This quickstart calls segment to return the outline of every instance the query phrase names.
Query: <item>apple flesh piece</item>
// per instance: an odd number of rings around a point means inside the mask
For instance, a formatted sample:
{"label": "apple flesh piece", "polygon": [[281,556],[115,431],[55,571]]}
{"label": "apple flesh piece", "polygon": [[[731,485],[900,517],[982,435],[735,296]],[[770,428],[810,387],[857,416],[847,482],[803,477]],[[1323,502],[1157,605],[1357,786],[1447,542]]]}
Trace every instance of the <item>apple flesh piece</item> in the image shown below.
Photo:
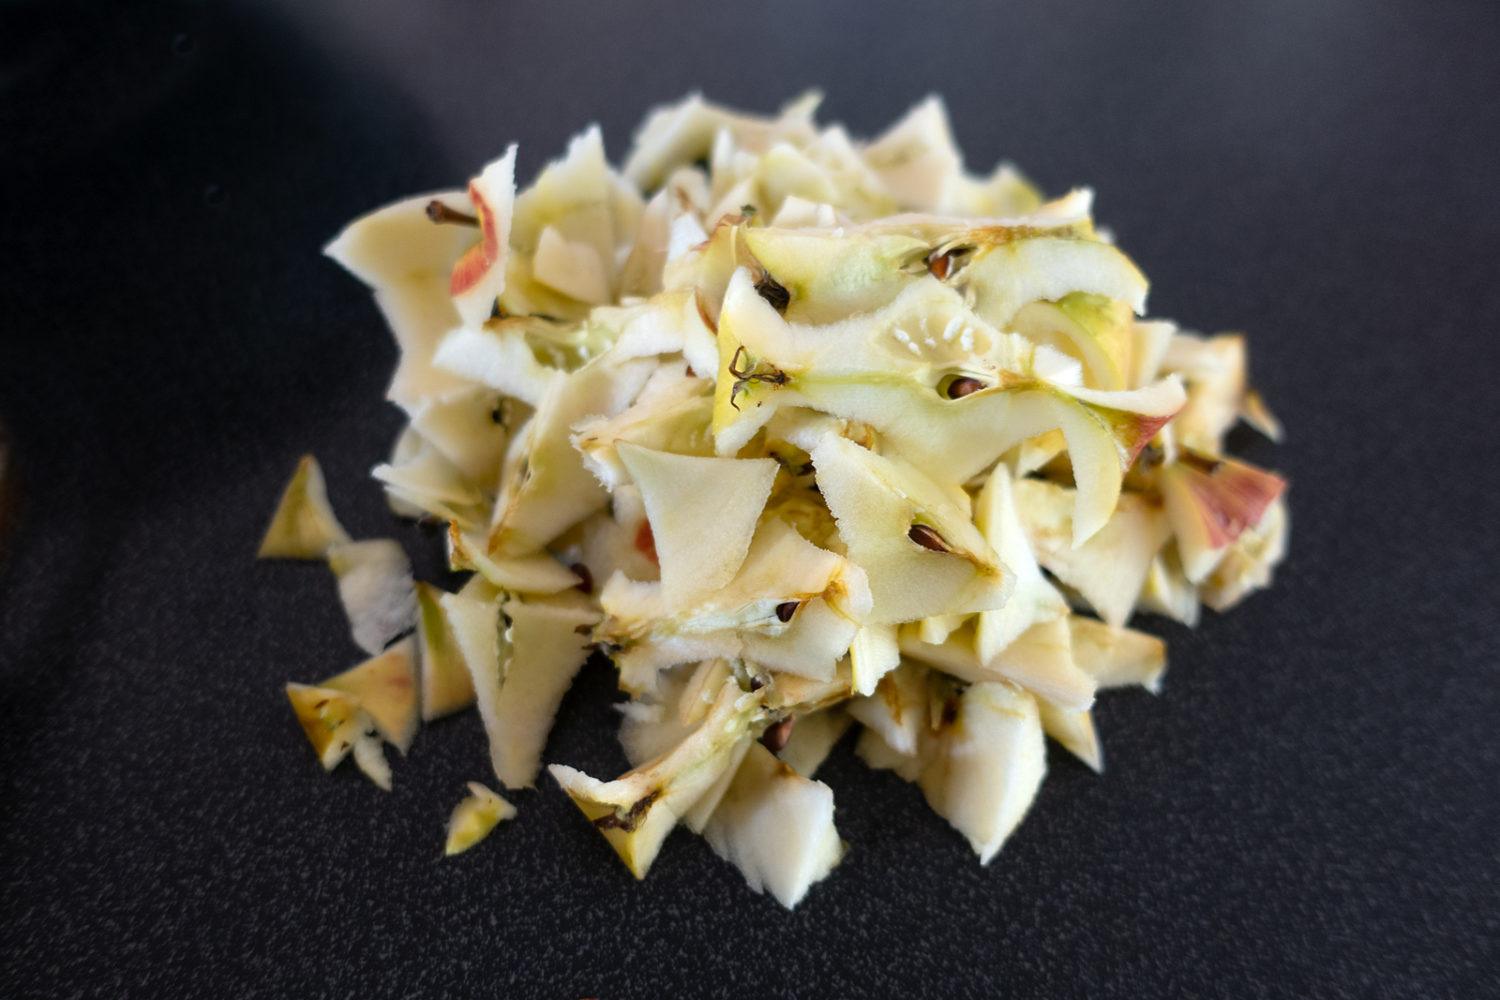
{"label": "apple flesh piece", "polygon": [[842,737],[853,721],[849,714],[837,706],[797,715],[787,742],[777,753],[779,759],[804,778],[812,778],[833,748]]}
{"label": "apple flesh piece", "polygon": [[441,602],[442,590],[424,582],[417,582],[416,587],[419,623],[417,634],[420,648],[422,721],[426,722],[463,710],[474,703],[476,693],[456,636]]}
{"label": "apple flesh piece", "polygon": [[484,540],[464,533],[460,525],[450,522],[448,535],[450,568],[456,571],[473,570],[497,588],[523,594],[553,594],[573,588],[581,582],[578,575],[546,552],[513,558],[492,558],[486,554]]}
{"label": "apple flesh piece", "polygon": [[826,784],[803,777],[759,744],[751,745],[702,833],[714,851],[741,871],[753,892],[769,891],[786,909],[795,908],[811,886],[826,876],[843,856],[845,848],[833,824],[833,792]]}
{"label": "apple flesh piece", "polygon": [[1246,390],[1246,354],[1244,337],[1238,334],[1225,334],[1205,338],[1177,330],[1172,337],[1162,360],[1162,370],[1180,374],[1187,387],[1187,403],[1173,423],[1177,438],[1183,446],[1211,454],[1222,453],[1224,436],[1238,419]]}
{"label": "apple flesh piece", "polygon": [[1281,477],[1237,460],[1208,456],[1184,447],[1176,461],[1160,468],[1157,481],[1177,543],[1185,576],[1190,583],[1200,584],[1222,560],[1228,547],[1248,528],[1259,524],[1271,503],[1281,494],[1287,484]]}
{"label": "apple flesh piece", "polygon": [[491,736],[491,756],[496,775],[508,789],[532,787],[555,714],[575,675],[592,652],[587,629],[598,621],[598,614],[587,601],[562,599],[505,602],[500,611],[511,624],[500,646],[509,653],[500,666],[502,679],[491,714],[496,723]]}
{"label": "apple flesh piece", "polygon": [[980,661],[988,663],[1025,632],[1036,624],[1058,618],[1068,613],[1066,601],[1044,577],[1028,542],[1015,504],[1010,473],[1004,463],[997,463],[981,491],[975,505],[974,520],[981,533],[993,547],[1000,562],[1012,572],[1017,583],[1009,599],[1001,608],[979,612],[975,638],[975,650]]}
{"label": "apple flesh piece", "polygon": [[524,331],[516,324],[498,324],[481,329],[458,327],[448,331],[436,346],[432,361],[435,366],[459,378],[503,393],[532,407],[538,406],[549,383],[558,373],[556,369],[540,362]]}
{"label": "apple flesh piece", "polygon": [[357,740],[364,734],[370,724],[369,717],[361,710],[357,697],[343,691],[289,682],[285,690],[297,719],[325,770],[330,771],[347,756]]}
{"label": "apple flesh piece", "polygon": [[285,488],[269,527],[261,543],[258,554],[259,558],[278,558],[316,560],[325,558],[331,545],[349,542],[349,537],[335,516],[328,499],[323,472],[313,455],[304,455],[299,461],[295,472]]}
{"label": "apple flesh piece", "polygon": [[351,754],[358,768],[378,787],[387,792],[392,791],[392,772],[388,761],[386,760],[380,738],[366,732],[356,740]]}
{"label": "apple flesh piece", "polygon": [[1033,302],[1021,308],[1012,320],[1012,328],[1038,345],[1054,346],[1079,359],[1083,364],[1086,375],[1085,385],[1098,390],[1118,391],[1130,388],[1133,318],[1127,303],[1097,295],[1074,292],[1055,302]]}
{"label": "apple flesh piece", "polygon": [[737,762],[752,738],[752,729],[764,718],[760,695],[745,692],[732,677],[724,686],[705,720],[672,751],[645,767],[638,768],[610,782],[602,782],[566,765],[550,765],[549,771],[583,813],[605,837],[637,879],[644,878],[666,837],[680,820],[718,784],[728,768]]}
{"label": "apple flesh piece", "polygon": [[1082,670],[1094,679],[1101,689],[1138,684],[1155,694],[1160,691],[1162,675],[1166,667],[1166,644],[1160,639],[1143,632],[1116,626],[1080,615],[1072,615],[1066,621],[1071,635],[1074,660]]}
{"label": "apple flesh piece", "polygon": [[1182,568],[1175,541],[1170,541],[1153,559],[1137,603],[1137,610],[1161,614],[1191,627],[1197,626],[1201,607],[1198,587],[1187,580]]}
{"label": "apple flesh piece", "polygon": [[368,654],[379,654],[391,641],[414,628],[416,611],[413,580],[410,562],[401,546],[390,538],[333,544],[327,551],[328,565],[337,578],[339,596],[347,615],[355,643]]}
{"label": "apple flesh piece", "polygon": [[336,676],[321,682],[319,688],[344,692],[356,699],[360,708],[367,713],[382,738],[396,746],[401,753],[406,753],[419,725],[420,711],[418,700],[416,659],[417,649],[415,639],[408,637],[381,653]]}
{"label": "apple flesh piece", "polygon": [[930,806],[966,838],[984,864],[988,864],[1024,817],[1046,773],[1045,741],[1037,702],[1031,695],[1005,684],[975,684],[952,698],[941,722],[922,750],[918,782]]}
{"label": "apple flesh piece", "polygon": [[962,158],[953,140],[946,109],[941,99],[934,95],[921,102],[883,135],[863,149],[863,158],[902,210],[931,211],[941,203],[947,189],[962,173]]}
{"label": "apple flesh piece", "polygon": [[757,522],[769,496],[779,466],[774,459],[730,459],[676,455],[620,443],[618,454],[642,493],[659,560],[664,601],[671,607],[681,608],[729,584],[744,561]]}
{"label": "apple flesh piece", "polygon": [[1038,699],[1038,707],[1043,728],[1046,734],[1057,742],[1096,773],[1103,773],[1103,756],[1090,709],[1070,710],[1061,708],[1043,699]]}
{"label": "apple flesh piece", "polygon": [[1284,495],[1273,500],[1256,526],[1245,531],[1230,546],[1224,557],[1205,582],[1201,591],[1204,603],[1217,611],[1224,611],[1255,590],[1268,586],[1272,578],[1274,568],[1285,556],[1289,527],[1289,520]]}
{"label": "apple flesh piece", "polygon": [[573,425],[592,415],[614,416],[626,407],[639,391],[656,366],[653,359],[634,359],[619,363],[606,352],[578,370],[550,381],[526,430],[519,433],[495,507],[488,546],[490,556],[515,557],[533,554],[576,522],[604,506],[609,497],[575,452],[570,441]]}
{"label": "apple flesh piece", "polygon": [[1165,514],[1158,504],[1141,494],[1123,494],[1115,511],[1100,530],[1081,546],[1076,545],[1071,511],[1076,507],[1073,489],[1037,480],[1019,480],[1013,484],[1015,506],[1040,565],[1075,590],[1109,623],[1120,627],[1129,617],[1154,559],[1171,532]]}
{"label": "apple flesh piece", "polygon": [[682,380],[647,399],[643,397],[613,418],[589,418],[575,425],[571,443],[582,454],[585,465],[613,495],[622,484],[630,484],[631,478],[618,451],[620,445],[626,443],[676,455],[706,457],[715,454],[711,434],[707,429],[710,424],[713,404],[707,381],[694,378]]}
{"label": "apple flesh piece", "polygon": [[942,614],[960,614],[997,608],[1007,600],[1012,580],[969,517],[944,490],[911,467],[890,458],[879,456],[843,439],[829,437],[812,452],[818,486],[836,520],[851,561],[867,573],[874,604],[865,622],[892,623]]}
{"label": "apple flesh piece", "polygon": [[444,852],[446,856],[452,856],[468,850],[486,837],[500,821],[512,819],[516,814],[516,807],[479,782],[468,782],[469,794],[454,808],[449,821]]}
{"label": "apple flesh piece", "polygon": [[910,661],[904,661],[901,665],[881,678],[872,695],[852,698],[845,707],[854,720],[877,732],[885,743],[896,752],[906,755],[916,754],[921,734],[927,723],[929,692],[926,667]]}

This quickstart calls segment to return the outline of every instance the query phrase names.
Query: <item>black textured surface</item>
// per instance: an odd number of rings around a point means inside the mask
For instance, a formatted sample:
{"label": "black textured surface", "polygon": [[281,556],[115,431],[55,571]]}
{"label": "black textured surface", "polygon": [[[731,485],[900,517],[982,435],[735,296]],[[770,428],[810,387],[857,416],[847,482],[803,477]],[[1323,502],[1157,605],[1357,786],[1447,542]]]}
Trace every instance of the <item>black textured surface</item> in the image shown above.
{"label": "black textured surface", "polygon": [[[1158,996],[1485,997],[1500,983],[1497,508],[1500,11],[1492,2],[904,4],[513,3],[290,0],[267,5],[0,5],[0,416],[14,437],[22,508],[0,575],[0,996]],[[1255,378],[1290,430],[1287,444],[1252,453],[1292,478],[1293,551],[1274,589],[1192,631],[1165,627],[1173,664],[1163,696],[1108,695],[1098,713],[1110,769],[1099,779],[1060,754],[1028,820],[989,869],[902,783],[838,751],[826,768],[852,854],[793,914],[756,895],[692,836],[674,835],[647,882],[636,884],[554,787],[515,796],[521,816],[468,856],[441,861],[442,825],[465,780],[486,775],[482,731],[472,715],[424,729],[386,796],[352,773],[320,774],[278,689],[354,662],[329,576],[314,567],[254,563],[255,542],[297,454],[319,454],[341,517],[356,536],[396,535],[430,580],[440,571],[438,539],[392,519],[366,475],[400,424],[380,398],[394,355],[367,294],[317,253],[345,219],[395,196],[458,182],[514,138],[525,178],[592,119],[617,158],[645,108],[698,86],[717,99],[766,111],[811,84],[826,88],[825,117],[870,135],[928,91],[943,91],[971,165],[1011,157],[1050,191],[1095,184],[1100,215],[1153,280],[1152,311],[1202,329],[1247,329]],[[607,773],[623,763],[608,733],[610,676],[591,668],[565,705],[547,757]]]}

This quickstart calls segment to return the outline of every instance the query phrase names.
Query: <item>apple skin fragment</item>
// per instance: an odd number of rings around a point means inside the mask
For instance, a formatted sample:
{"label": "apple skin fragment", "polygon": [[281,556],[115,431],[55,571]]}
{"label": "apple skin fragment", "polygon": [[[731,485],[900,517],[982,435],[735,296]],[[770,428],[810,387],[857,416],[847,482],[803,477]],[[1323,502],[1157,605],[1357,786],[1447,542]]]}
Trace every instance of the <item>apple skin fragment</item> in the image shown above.
{"label": "apple skin fragment", "polygon": [[[547,771],[639,879],[678,825],[700,834],[759,891],[792,908],[843,858],[831,791],[813,776],[855,722],[857,756],[914,784],[987,865],[1021,824],[1046,773],[1049,736],[1096,773],[1104,766],[1093,710],[1102,693],[1127,685],[1161,690],[1165,642],[1126,625],[1139,610],[1195,626],[1204,606],[1224,610],[1270,582],[1288,544],[1287,480],[1224,453],[1227,432],[1240,419],[1276,440],[1282,428],[1250,382],[1243,334],[1198,335],[1144,314],[1149,282],[1094,214],[1091,188],[1048,200],[1007,161],[977,174],[966,169],[941,97],[927,97],[872,142],[815,119],[821,95],[810,91],[768,116],[729,111],[695,94],[649,114],[618,171],[610,165],[599,125],[584,128],[529,184],[517,185],[514,144],[461,189],[400,200],[351,222],[325,250],[371,290],[401,353],[388,394],[408,418],[388,461],[373,468],[395,515],[446,525],[448,568],[472,574],[456,594],[414,581],[408,556],[393,539],[352,541],[334,516],[317,461],[306,455],[283,493],[259,555],[328,561],[363,662],[317,685],[287,684],[286,696],[322,767],[350,758],[381,789],[393,783],[383,741],[406,753],[420,723],[477,707],[498,788],[533,786],[564,694],[590,655],[611,660],[620,691],[618,738],[631,770],[607,782],[555,761]],[[449,819],[446,854],[466,851],[516,810],[483,784],[473,783]]]}

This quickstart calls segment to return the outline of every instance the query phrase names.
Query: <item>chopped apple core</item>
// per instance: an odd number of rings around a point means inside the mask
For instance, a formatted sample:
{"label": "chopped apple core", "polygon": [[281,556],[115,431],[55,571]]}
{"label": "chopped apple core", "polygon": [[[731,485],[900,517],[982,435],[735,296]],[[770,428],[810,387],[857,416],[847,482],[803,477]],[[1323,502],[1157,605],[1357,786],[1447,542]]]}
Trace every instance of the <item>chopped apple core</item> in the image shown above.
{"label": "chopped apple core", "polygon": [[[851,725],[860,758],[914,783],[987,864],[1023,821],[1046,771],[1048,735],[1096,772],[1104,758],[1092,711],[1098,696],[1125,684],[1160,689],[1166,644],[1125,624],[1140,610],[1196,625],[1203,605],[1223,610],[1269,583],[1288,546],[1286,480],[1224,453],[1229,428],[1241,418],[1276,440],[1282,429],[1249,382],[1244,335],[1201,336],[1144,316],[1148,280],[1095,217],[1093,190],[1081,187],[1049,200],[1006,161],[981,174],[967,170],[942,98],[929,96],[872,142],[816,120],[821,95],[811,91],[768,116],[729,111],[695,94],[648,115],[618,171],[609,162],[600,125],[585,128],[528,183],[517,185],[515,145],[460,189],[401,200],[353,221],[325,251],[371,288],[401,355],[387,395],[408,418],[388,461],[373,468],[395,515],[446,525],[447,567],[472,574],[456,594],[413,580],[410,561],[395,540],[352,542],[334,517],[316,461],[303,458],[261,546],[261,556],[328,560],[365,662],[317,687],[286,686],[297,718],[325,769],[349,756],[382,789],[392,785],[380,738],[406,752],[418,724],[476,706],[500,787],[530,788],[543,765],[635,876],[644,878],[670,832],[681,824],[789,909],[843,857],[831,790],[812,776]],[[546,757],[549,733],[573,679],[591,656],[611,660],[623,700],[617,736],[632,770],[608,782]],[[447,854],[470,848],[514,808],[474,783],[450,820]]]}

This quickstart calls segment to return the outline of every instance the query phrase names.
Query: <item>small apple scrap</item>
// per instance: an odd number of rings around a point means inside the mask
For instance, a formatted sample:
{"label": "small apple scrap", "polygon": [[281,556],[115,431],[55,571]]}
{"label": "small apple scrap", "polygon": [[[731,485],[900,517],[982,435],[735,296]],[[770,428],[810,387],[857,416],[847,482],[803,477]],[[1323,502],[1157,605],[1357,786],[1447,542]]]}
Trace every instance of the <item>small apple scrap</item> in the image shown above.
{"label": "small apple scrap", "polygon": [[[1094,221],[1087,188],[1048,201],[1008,163],[983,176],[966,171],[941,100],[929,98],[872,143],[816,122],[816,93],[767,118],[733,112],[694,96],[649,114],[620,170],[610,167],[597,126],[583,132],[523,190],[516,186],[514,145],[462,189],[409,198],[350,223],[326,251],[371,288],[402,353],[388,396],[409,420],[390,457],[374,469],[396,514],[446,523],[450,568],[473,574],[456,594],[418,583],[389,544],[350,542],[331,514],[315,463],[300,466],[262,553],[327,559],[336,570],[357,638],[377,657],[344,676],[287,691],[325,768],[337,760],[375,734],[405,750],[418,723],[478,705],[496,778],[510,790],[534,785],[562,696],[590,655],[610,658],[626,694],[619,736],[632,769],[612,778],[553,762],[547,771],[636,877],[644,877],[678,825],[699,833],[758,890],[792,908],[846,853],[818,766],[851,726],[861,758],[911,781],[987,864],[1022,822],[1046,773],[1048,736],[1097,772],[1104,762],[1091,711],[1099,691],[1127,685],[1158,691],[1167,658],[1162,640],[1129,626],[1138,611],[1195,624],[1202,604],[1222,611],[1268,583],[1287,546],[1286,480],[1225,453],[1226,434],[1240,419],[1274,439],[1281,428],[1249,383],[1241,335],[1203,336],[1145,317],[1147,279]],[[450,824],[449,852],[469,846],[510,808],[477,784]],[[417,635],[381,653],[411,623]]]}

